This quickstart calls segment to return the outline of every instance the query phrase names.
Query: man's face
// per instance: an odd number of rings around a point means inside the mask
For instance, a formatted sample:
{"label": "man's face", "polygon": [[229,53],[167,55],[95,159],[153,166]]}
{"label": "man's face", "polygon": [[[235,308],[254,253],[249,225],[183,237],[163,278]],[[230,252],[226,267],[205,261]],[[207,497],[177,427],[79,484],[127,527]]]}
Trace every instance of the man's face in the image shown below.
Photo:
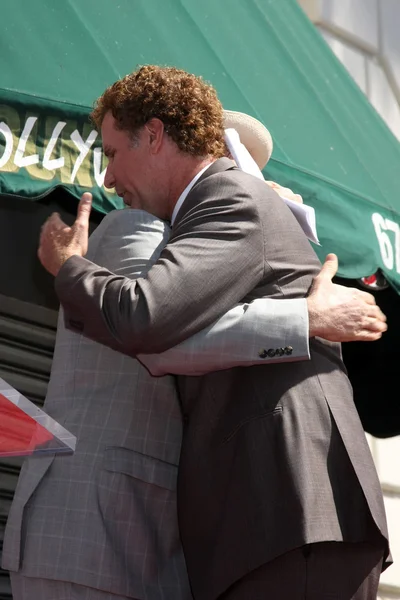
{"label": "man's face", "polygon": [[158,182],[162,172],[161,165],[157,173],[157,157],[152,150],[152,139],[151,132],[144,126],[137,134],[137,139],[133,139],[129,132],[115,129],[115,120],[110,112],[105,115],[102,125],[102,140],[104,152],[109,159],[105,179],[105,186],[109,188],[115,187],[117,195],[123,198],[124,203],[131,208],[146,210],[162,218],[164,217],[159,205],[162,200],[159,193],[162,188]]}

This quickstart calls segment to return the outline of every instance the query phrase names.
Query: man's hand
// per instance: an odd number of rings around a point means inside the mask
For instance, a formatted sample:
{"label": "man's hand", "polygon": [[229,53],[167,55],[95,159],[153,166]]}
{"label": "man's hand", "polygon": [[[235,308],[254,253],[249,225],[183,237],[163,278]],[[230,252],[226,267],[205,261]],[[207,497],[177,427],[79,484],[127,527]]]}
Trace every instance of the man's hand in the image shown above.
{"label": "man's hand", "polygon": [[84,256],[88,248],[89,226],[89,219],[91,210],[92,198],[92,194],[88,193],[84,193],[81,198],[78,207],[77,217],[72,227],[67,226],[61,219],[58,213],[53,213],[47,220],[42,228],[38,252],[38,256],[45,269],[53,275],[56,276],[62,266],[71,256],[75,255]]}
{"label": "man's hand", "polygon": [[361,341],[373,341],[379,339],[387,329],[386,318],[377,305],[372,295],[354,288],[349,288],[331,283],[338,268],[338,261],[336,255],[329,254],[319,274],[314,281],[307,300],[309,315],[309,321],[310,337],[318,336],[334,342]]}

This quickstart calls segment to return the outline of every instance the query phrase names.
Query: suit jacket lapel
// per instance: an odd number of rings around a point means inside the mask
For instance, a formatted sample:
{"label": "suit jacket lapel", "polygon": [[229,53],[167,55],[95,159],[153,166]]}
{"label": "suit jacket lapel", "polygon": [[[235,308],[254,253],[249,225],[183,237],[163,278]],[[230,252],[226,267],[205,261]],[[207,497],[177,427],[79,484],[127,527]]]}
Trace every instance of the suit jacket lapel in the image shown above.
{"label": "suit jacket lapel", "polygon": [[216,160],[208,169],[204,172],[192,188],[187,196],[184,201],[177,214],[174,224],[173,229],[177,226],[179,222],[183,217],[189,209],[191,205],[190,200],[191,195],[193,191],[197,186],[201,182],[205,179],[217,173],[237,168],[236,164],[231,160],[225,157]]}

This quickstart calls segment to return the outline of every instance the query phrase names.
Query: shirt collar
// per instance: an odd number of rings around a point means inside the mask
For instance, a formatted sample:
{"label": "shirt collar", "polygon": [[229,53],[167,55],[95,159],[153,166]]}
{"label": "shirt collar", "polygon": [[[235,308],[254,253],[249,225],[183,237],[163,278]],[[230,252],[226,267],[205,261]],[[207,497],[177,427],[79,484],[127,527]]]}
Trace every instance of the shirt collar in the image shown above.
{"label": "shirt collar", "polygon": [[213,163],[210,163],[200,170],[183,191],[177,201],[172,214],[170,224],[173,225],[177,215],[182,205],[192,188],[201,176]]}

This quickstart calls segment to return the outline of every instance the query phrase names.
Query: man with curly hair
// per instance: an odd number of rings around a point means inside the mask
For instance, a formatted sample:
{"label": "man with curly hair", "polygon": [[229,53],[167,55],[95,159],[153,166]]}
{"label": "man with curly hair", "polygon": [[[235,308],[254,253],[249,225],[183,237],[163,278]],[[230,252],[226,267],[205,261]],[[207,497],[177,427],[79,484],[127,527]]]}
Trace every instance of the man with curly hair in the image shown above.
{"label": "man with curly hair", "polygon": [[[60,311],[50,380],[45,402],[45,411],[67,425],[79,440],[73,456],[31,457],[25,461],[18,482],[5,532],[2,556],[3,567],[9,569],[14,600],[125,600],[192,600],[177,522],[176,485],[182,433],[182,418],[174,378],[166,374],[197,375],[216,370],[262,363],[263,359],[253,350],[264,345],[275,347],[282,345],[281,331],[291,324],[286,341],[288,353],[270,358],[270,362],[309,359],[306,305],[303,299],[284,301],[264,298],[234,307],[214,324],[164,353],[139,357],[154,377],[137,361],[66,328]],[[169,224],[142,210],[115,210],[105,217],[90,238],[86,258],[119,275],[131,278],[143,277],[158,257],[170,234]],[[267,130],[259,123],[263,136],[255,136],[253,119],[245,115],[225,113],[225,123],[240,129],[244,142],[261,165],[270,155],[271,143]],[[278,187],[286,195],[292,191]]]}
{"label": "man with curly hair", "polygon": [[[194,600],[289,600],[333,598],[367,600],[375,598],[382,564],[387,564],[388,538],[381,489],[356,410],[337,341],[378,338],[384,326],[371,296],[336,288],[326,288],[326,311],[320,311],[311,294],[307,301],[310,321],[311,360],[268,365],[268,359],[282,349],[261,350],[267,365],[223,370],[198,377],[177,377],[184,422],[178,491],[178,510],[181,536]],[[320,264],[296,220],[275,192],[255,177],[241,172],[225,155],[222,108],[213,88],[197,77],[175,68],[146,66],[117,82],[100,97],[92,117],[102,131],[104,150],[109,158],[105,185],[114,186],[127,205],[148,211],[172,223],[171,238],[147,276],[133,281],[114,274],[85,259],[89,202],[82,200],[74,227],[69,228],[54,215],[42,231],[39,258],[56,278],[56,289],[64,309],[66,326],[130,356],[166,350],[199,331],[240,300],[259,298],[305,298],[318,275]],[[355,303],[338,303],[336,292],[365,301],[368,307],[350,314]]]}

